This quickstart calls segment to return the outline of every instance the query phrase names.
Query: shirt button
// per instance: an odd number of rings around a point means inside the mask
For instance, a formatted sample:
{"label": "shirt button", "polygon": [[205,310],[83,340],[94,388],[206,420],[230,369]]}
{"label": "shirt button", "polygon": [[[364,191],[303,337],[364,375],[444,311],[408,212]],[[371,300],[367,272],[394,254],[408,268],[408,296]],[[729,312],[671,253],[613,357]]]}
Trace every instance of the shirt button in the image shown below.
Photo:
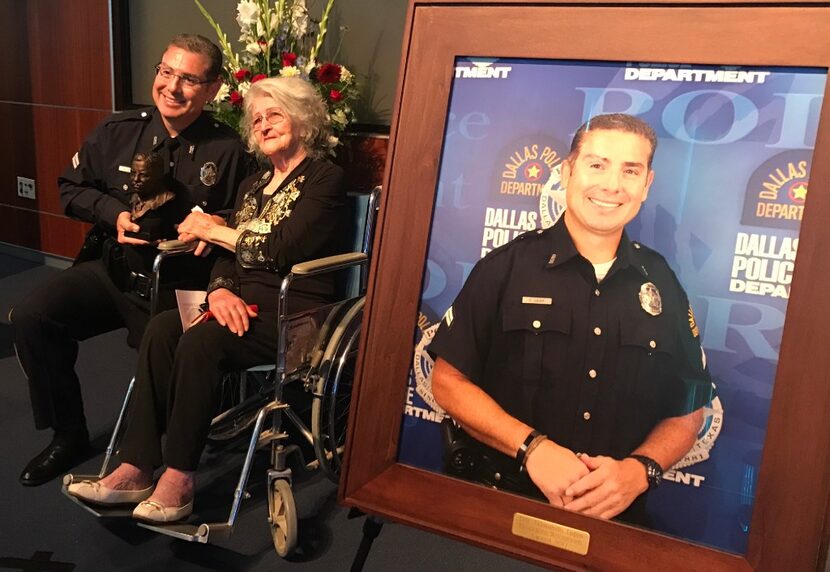
{"label": "shirt button", "polygon": [[636,249],[640,249],[641,247],[641,245],[640,244],[635,242],[636,243],[633,243],[634,248]]}
{"label": "shirt button", "polygon": [[649,341],[649,346],[653,349],[655,349],[657,345],[655,341],[654,340],[650,340],[652,341]]}
{"label": "shirt button", "polygon": [[129,187],[128,188],[128,184],[124,184],[122,188],[123,188],[123,190],[127,191]]}
{"label": "shirt button", "polygon": [[174,167],[175,164],[172,160],[170,163],[170,167]]}
{"label": "shirt button", "polygon": [[501,480],[501,474],[497,472],[494,475],[494,480],[499,481]]}
{"label": "shirt button", "polygon": [[600,296],[600,290],[598,289],[597,288],[594,292],[595,296]]}
{"label": "shirt button", "polygon": [[208,204],[206,200],[203,200],[201,203],[202,206],[207,206],[207,204]]}
{"label": "shirt button", "polygon": [[142,112],[141,115],[142,118],[147,117],[147,112]]}
{"label": "shirt button", "polygon": [[538,329],[541,327],[541,322],[538,320],[534,320],[532,323],[533,328]]}
{"label": "shirt button", "polygon": [[590,420],[591,416],[590,412],[587,411],[583,413],[583,419],[587,421]]}
{"label": "shirt button", "polygon": [[596,326],[593,330],[593,332],[596,336],[600,336],[602,332],[601,328],[597,327]]}
{"label": "shirt button", "polygon": [[588,371],[588,375],[591,379],[595,379],[597,376],[597,371],[594,369],[592,369]]}

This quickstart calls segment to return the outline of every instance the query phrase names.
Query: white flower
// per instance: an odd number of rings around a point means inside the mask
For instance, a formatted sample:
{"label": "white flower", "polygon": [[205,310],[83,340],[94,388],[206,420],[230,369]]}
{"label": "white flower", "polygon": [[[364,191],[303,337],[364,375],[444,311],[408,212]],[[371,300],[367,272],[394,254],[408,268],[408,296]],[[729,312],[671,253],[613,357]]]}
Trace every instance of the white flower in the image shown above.
{"label": "white flower", "polygon": [[244,97],[247,93],[251,86],[251,83],[248,81],[244,81],[239,84],[237,88],[237,91]]}
{"label": "white flower", "polygon": [[258,55],[262,53],[262,49],[261,45],[257,42],[251,42],[246,45],[245,50],[249,53],[253,55]]}
{"label": "white flower", "polygon": [[348,83],[353,77],[353,75],[345,66],[341,66],[340,65],[341,69],[340,81],[344,83]]}
{"label": "white flower", "polygon": [[339,125],[344,126],[348,124],[348,119],[346,115],[342,109],[337,109],[331,116],[332,121]]}
{"label": "white flower", "polygon": [[336,147],[339,143],[339,138],[333,135],[329,135],[327,139],[327,145],[331,148],[332,148]]}
{"label": "white flower", "polygon": [[259,17],[259,9],[255,1],[248,0],[243,0],[239,2],[237,9],[237,22],[241,28],[249,27],[257,21]]}
{"label": "white flower", "polygon": [[219,102],[227,99],[230,93],[230,87],[225,83],[223,83],[213,101],[215,102]]}
{"label": "white flower", "polygon": [[295,66],[285,66],[279,72],[280,77],[290,77],[299,76],[301,73],[299,69]]}
{"label": "white flower", "polygon": [[295,0],[295,1],[292,7],[291,18],[291,27],[294,33],[298,37],[304,37],[308,32],[309,19],[308,12],[306,7],[305,0]]}
{"label": "white flower", "polygon": [[305,65],[303,69],[305,75],[308,76],[315,67],[316,67],[317,63],[315,59],[310,59]]}

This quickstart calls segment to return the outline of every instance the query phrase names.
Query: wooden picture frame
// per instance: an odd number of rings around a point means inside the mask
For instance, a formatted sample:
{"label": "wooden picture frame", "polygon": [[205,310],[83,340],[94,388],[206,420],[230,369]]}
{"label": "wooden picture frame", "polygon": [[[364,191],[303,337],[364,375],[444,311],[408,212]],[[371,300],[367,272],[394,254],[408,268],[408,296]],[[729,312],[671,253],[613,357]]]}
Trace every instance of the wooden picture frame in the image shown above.
{"label": "wooden picture frame", "polygon": [[[813,190],[801,227],[799,248],[780,353],[747,553],[735,555],[613,522],[599,520],[398,463],[399,434],[412,351],[454,63],[457,56],[775,66],[830,67],[830,45],[823,36],[830,27],[830,5],[810,2],[657,2],[653,3],[540,1],[535,3],[410,0],[381,208],[350,419],[345,468],[339,491],[340,502],[364,511],[547,566],[569,569],[628,570],[814,570],[824,566],[828,533],[826,523],[830,466],[830,417],[823,412],[830,399],[830,354],[823,345],[824,317],[830,315],[830,299],[823,287],[830,275],[823,246],[830,241],[830,196],[823,191],[830,183],[830,105],[825,97],[813,158],[810,186]],[[511,529],[516,512],[589,533],[591,546],[585,556],[514,535]]]}

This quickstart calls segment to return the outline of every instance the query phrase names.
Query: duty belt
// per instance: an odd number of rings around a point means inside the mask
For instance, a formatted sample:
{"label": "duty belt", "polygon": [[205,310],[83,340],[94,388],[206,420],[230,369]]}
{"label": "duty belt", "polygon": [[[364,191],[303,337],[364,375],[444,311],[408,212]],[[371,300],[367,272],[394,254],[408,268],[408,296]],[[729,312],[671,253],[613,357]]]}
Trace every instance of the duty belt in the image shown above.
{"label": "duty belt", "polygon": [[140,297],[148,300],[151,298],[153,283],[153,277],[131,271],[129,273],[127,287],[128,291],[134,292]]}

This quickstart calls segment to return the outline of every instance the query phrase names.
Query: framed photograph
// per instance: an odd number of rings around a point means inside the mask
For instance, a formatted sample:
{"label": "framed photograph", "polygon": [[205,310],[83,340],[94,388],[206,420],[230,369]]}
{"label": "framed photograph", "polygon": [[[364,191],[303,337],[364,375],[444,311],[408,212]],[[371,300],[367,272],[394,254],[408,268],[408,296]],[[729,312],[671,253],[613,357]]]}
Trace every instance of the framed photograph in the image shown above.
{"label": "framed photograph", "polygon": [[[361,352],[341,499],[350,506],[542,564],[566,568],[637,569],[644,560],[655,566],[748,570],[815,569],[824,561],[829,429],[822,403],[830,402],[823,373],[830,366],[821,345],[821,320],[827,304],[820,287],[827,266],[821,257],[828,203],[821,190],[830,174],[830,129],[824,103],[830,48],[823,47],[820,32],[830,21],[829,7],[760,2],[738,7],[716,3],[635,5],[613,4],[411,2]],[[443,475],[439,423],[445,414],[430,397],[428,341],[477,260],[521,233],[551,226],[563,211],[558,172],[576,128],[595,114],[625,112],[646,120],[658,134],[654,181],[648,201],[627,230],[630,237],[662,253],[688,292],[718,395],[709,405],[695,448],[666,474],[665,484],[648,496],[649,529],[596,519]]]}

